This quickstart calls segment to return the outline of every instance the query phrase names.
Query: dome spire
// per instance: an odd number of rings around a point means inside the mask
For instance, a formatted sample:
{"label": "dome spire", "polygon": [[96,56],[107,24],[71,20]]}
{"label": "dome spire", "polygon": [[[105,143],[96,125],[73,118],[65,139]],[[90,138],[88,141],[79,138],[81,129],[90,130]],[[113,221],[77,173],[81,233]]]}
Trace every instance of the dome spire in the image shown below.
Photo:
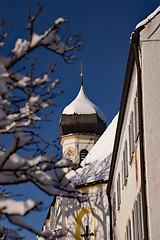
{"label": "dome spire", "polygon": [[83,68],[82,60],[80,65],[81,67],[81,75],[80,73],[81,79],[81,86],[83,86],[83,72],[84,66]]}

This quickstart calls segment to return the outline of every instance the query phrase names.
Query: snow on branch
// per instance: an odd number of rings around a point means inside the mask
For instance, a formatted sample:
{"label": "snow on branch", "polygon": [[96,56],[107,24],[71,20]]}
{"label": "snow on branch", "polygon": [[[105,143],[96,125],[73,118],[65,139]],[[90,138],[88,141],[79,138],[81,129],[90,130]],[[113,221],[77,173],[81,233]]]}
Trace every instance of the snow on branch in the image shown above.
{"label": "snow on branch", "polygon": [[[5,22],[1,19],[0,24],[0,46],[2,54],[0,56],[0,144],[0,186],[30,182],[49,195],[54,196],[81,197],[80,195],[65,176],[65,172],[61,169],[67,168],[69,172],[72,168],[77,168],[77,166],[67,159],[63,159],[59,160],[55,155],[46,153],[49,146],[55,146],[55,142],[49,143],[39,135],[37,123],[43,120],[53,112],[49,109],[54,105],[54,99],[63,92],[55,90],[60,82],[59,78],[54,80],[52,74],[56,65],[50,66],[47,70],[36,75],[34,73],[36,57],[31,64],[31,68],[27,71],[25,66],[17,72],[16,64],[23,61],[29,54],[39,47],[43,47],[63,57],[65,61],[73,60],[77,51],[81,45],[77,34],[65,38],[63,33],[68,27],[68,20],[61,17],[54,21],[52,25],[49,29],[45,30],[43,34],[36,33],[34,24],[43,7],[38,2],[38,7],[35,15],[31,16],[31,10],[28,11],[28,23],[26,28],[29,32],[28,40],[22,37],[17,39],[14,47],[7,56],[3,55],[3,46],[7,43],[8,31],[3,30]],[[0,189],[0,217],[5,216],[13,223],[23,227],[39,235],[43,235],[44,238],[53,239],[56,233],[41,233],[32,227],[26,224],[19,216],[23,216],[34,210],[38,210],[41,201],[34,201],[30,199],[23,201],[18,201],[9,196]],[[32,150],[32,156],[24,156],[25,150]],[[0,225],[0,237],[3,226]],[[12,196],[18,197],[15,192]],[[5,229],[3,236],[8,232]]]}
{"label": "snow on branch", "polygon": [[[64,167],[71,167],[76,166],[70,160],[64,159],[58,161],[53,155],[39,156],[33,159],[26,158],[19,156],[13,153],[7,162],[3,166],[3,170],[0,175],[1,175],[0,182],[1,185],[18,184],[24,182],[32,182],[41,189],[49,195],[54,196],[61,195],[71,197],[79,197],[79,195],[66,177],[64,171],[61,169]],[[5,153],[0,152],[1,160],[5,154]]]}
{"label": "snow on branch", "polygon": [[[9,221],[14,224],[20,226],[29,230],[30,231],[35,233],[39,236],[41,236],[41,238],[39,239],[45,240],[45,239],[49,240],[53,240],[58,238],[64,236],[64,233],[61,231],[57,231],[59,232],[55,231],[47,230],[41,232],[37,230],[31,226],[27,224],[19,217],[15,215],[11,215],[13,216],[8,216]],[[19,239],[21,238],[16,238]]]}
{"label": "snow on branch", "polygon": [[[14,215],[16,215],[25,216],[30,210],[38,208],[38,207],[41,203],[41,201],[40,200],[34,201],[30,199],[29,199],[25,201],[16,201],[12,199],[1,199],[0,204],[1,214]],[[14,204],[14,208],[12,207]]]}
{"label": "snow on branch", "polygon": [[[68,19],[65,19],[61,17],[54,21],[53,25],[41,35],[37,34],[39,33],[34,32],[34,23],[37,18],[38,15],[42,8],[42,6],[39,6],[38,10],[35,15],[36,16],[31,16],[30,10],[29,13],[29,22],[26,27],[30,32],[29,40],[27,40],[22,38],[18,38],[15,44],[14,48],[11,52],[13,56],[9,58],[6,62],[5,66],[8,70],[10,68],[19,61],[32,51],[41,46],[42,46],[58,54],[62,55],[65,60],[65,61],[72,60],[75,58],[75,54],[81,45],[78,34],[73,35],[72,37],[68,38],[64,41],[65,40],[60,37],[60,34],[64,29],[65,28],[60,26],[63,24],[63,25],[68,23]],[[66,28],[69,26],[64,27]]]}

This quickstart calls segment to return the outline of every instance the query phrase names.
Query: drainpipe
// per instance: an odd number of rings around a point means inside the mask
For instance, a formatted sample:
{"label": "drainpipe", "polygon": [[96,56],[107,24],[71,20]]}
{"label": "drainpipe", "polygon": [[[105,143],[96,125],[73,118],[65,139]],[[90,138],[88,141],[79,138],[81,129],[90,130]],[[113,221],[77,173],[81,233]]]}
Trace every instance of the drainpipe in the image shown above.
{"label": "drainpipe", "polygon": [[112,208],[111,201],[110,192],[108,193],[107,194],[109,206],[109,210],[110,224],[110,240],[112,240],[113,239],[112,234]]}
{"label": "drainpipe", "polygon": [[142,90],[142,86],[141,69],[139,59],[139,53],[138,49],[139,43],[139,31],[137,35],[136,31],[132,39],[133,47],[135,58],[137,70],[137,79],[138,97],[138,103],[139,121],[139,128],[140,136],[139,134],[140,140],[140,159],[141,177],[141,184],[142,200],[142,204],[143,220],[144,238],[144,240],[148,240],[149,239],[148,232],[148,221],[147,206],[146,187],[146,182],[145,167],[145,163],[144,144],[144,137],[143,118],[143,107]]}

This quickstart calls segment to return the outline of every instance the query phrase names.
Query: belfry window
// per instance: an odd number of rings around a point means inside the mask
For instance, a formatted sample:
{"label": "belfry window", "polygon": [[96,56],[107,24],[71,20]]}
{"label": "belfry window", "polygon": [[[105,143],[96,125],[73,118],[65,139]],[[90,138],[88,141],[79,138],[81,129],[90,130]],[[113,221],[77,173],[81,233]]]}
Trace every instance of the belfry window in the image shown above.
{"label": "belfry window", "polygon": [[84,149],[83,148],[80,152],[80,162],[82,162],[87,155],[88,154],[88,150]]}

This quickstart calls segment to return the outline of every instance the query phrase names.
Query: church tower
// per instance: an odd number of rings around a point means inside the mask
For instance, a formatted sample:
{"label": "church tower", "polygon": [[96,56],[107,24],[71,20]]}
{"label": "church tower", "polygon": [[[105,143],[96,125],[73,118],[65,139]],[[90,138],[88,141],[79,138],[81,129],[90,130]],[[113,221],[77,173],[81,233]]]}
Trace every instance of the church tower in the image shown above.
{"label": "church tower", "polygon": [[63,240],[79,240],[83,239],[102,240],[109,240],[109,231],[107,231],[107,225],[109,221],[108,202],[106,192],[106,184],[108,179],[111,156],[114,139],[114,134],[116,129],[116,125],[115,121],[109,125],[106,130],[106,120],[104,115],[100,109],[88,99],[83,86],[83,80],[82,67],[81,70],[81,84],[79,92],[77,96],[69,105],[65,107],[62,113],[59,126],[60,135],[61,139],[60,142],[62,146],[63,157],[69,159],[75,163],[80,163],[85,158],[80,168],[76,169],[76,171],[69,171],[62,180],[65,183],[71,182],[68,186],[74,187],[81,194],[85,197],[82,199],[71,197],[69,192],[69,197],[58,196],[54,197],[53,201],[46,219],[43,230],[51,230],[57,234],[65,234],[62,237]]}
{"label": "church tower", "polygon": [[94,104],[89,100],[85,92],[83,84],[82,63],[81,64],[81,85],[80,90],[76,98],[67,106],[65,108],[62,113],[60,121],[59,130],[61,139],[60,144],[62,145],[63,157],[68,158],[75,163],[79,163],[83,160],[99,138],[106,129],[106,120],[104,115],[102,111]]}

